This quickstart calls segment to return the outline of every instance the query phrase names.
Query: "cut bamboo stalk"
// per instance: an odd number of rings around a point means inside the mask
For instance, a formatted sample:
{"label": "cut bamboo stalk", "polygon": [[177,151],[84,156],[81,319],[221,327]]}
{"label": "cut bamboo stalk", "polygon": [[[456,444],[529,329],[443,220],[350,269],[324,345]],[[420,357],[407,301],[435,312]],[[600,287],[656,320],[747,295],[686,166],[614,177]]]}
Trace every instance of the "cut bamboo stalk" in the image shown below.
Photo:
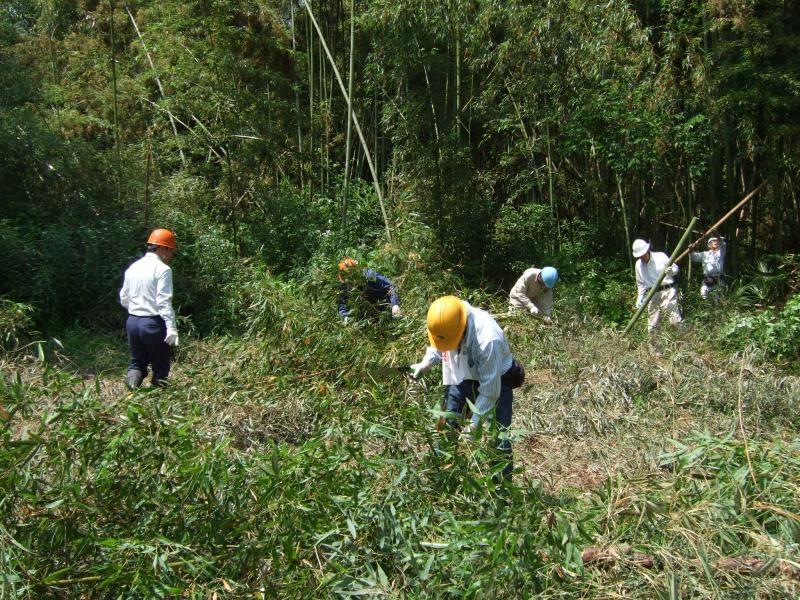
{"label": "cut bamboo stalk", "polygon": [[[793,562],[779,558],[765,560],[753,557],[722,557],[708,564],[714,571],[722,571],[733,572],[744,575],[767,576],[782,575],[794,580],[800,580],[800,568]],[[636,552],[624,547],[593,547],[585,548],[580,556],[585,566],[610,567],[618,564],[622,564],[649,569],[660,568],[662,565],[657,556],[640,552]],[[692,559],[687,562],[693,568],[698,569],[703,568],[703,562],[699,559]]]}
{"label": "cut bamboo stalk", "polygon": [[739,209],[759,192],[765,185],[767,181],[764,181],[760,184],[748,194],[713,225],[706,230],[705,233],[689,246],[676,260],[676,262],[681,260],[687,255],[707,236],[713,231],[715,230]]}

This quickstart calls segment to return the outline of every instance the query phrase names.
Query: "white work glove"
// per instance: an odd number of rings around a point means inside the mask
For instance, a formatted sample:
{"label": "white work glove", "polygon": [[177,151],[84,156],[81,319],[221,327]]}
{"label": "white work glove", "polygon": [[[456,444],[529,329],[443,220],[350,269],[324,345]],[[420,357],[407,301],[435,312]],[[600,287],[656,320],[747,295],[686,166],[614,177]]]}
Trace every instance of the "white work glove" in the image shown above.
{"label": "white work glove", "polygon": [[546,315],[542,319],[545,324],[549,325],[553,322],[551,317]]}
{"label": "white work glove", "polygon": [[401,315],[401,310],[399,306],[397,305],[393,305],[391,309],[392,318],[399,318]]}
{"label": "white work glove", "polygon": [[539,312],[538,308],[534,305],[532,305],[529,309],[530,314],[536,316],[538,316]]}
{"label": "white work glove", "polygon": [[169,346],[178,346],[179,341],[178,332],[176,329],[167,329],[166,336],[164,340]]}
{"label": "white work glove", "polygon": [[469,441],[474,441],[474,433],[478,426],[471,421],[463,427],[461,431],[459,436],[462,440]]}
{"label": "white work glove", "polygon": [[344,318],[343,316],[343,324],[347,325],[349,322],[350,318],[349,316],[345,316]]}
{"label": "white work glove", "polygon": [[411,378],[415,380],[419,379],[420,376],[428,370],[431,367],[422,363],[417,363],[410,365],[411,373]]}

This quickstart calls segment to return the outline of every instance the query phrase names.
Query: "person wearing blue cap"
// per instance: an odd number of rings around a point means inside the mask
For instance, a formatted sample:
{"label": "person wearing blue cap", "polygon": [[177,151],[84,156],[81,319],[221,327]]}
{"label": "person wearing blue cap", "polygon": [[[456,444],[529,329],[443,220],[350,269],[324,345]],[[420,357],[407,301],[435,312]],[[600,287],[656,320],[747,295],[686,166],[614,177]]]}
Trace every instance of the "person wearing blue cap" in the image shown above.
{"label": "person wearing blue cap", "polygon": [[553,289],[558,279],[558,271],[553,267],[547,266],[541,269],[531,267],[524,271],[511,290],[509,296],[511,310],[523,309],[535,316],[541,317],[547,323],[551,322],[551,318],[553,307]]}

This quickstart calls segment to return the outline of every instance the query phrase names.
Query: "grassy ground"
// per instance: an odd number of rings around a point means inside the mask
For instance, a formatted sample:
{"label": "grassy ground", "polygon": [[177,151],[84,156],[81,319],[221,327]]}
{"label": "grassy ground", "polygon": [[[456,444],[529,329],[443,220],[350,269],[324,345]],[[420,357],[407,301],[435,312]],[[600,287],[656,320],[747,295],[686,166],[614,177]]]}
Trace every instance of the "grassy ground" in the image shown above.
{"label": "grassy ground", "polygon": [[[310,299],[302,290],[274,289],[253,306],[252,327],[238,337],[183,340],[175,361],[172,389],[128,392],[121,383],[127,354],[123,339],[72,331],[39,354],[5,354],[0,365],[2,401],[0,597],[334,597],[350,595],[417,597],[793,598],[799,594],[800,444],[797,437],[800,378],[780,370],[757,354],[719,351],[711,321],[696,320],[685,337],[663,331],[652,346],[639,332],[628,338],[575,311],[563,310],[555,327],[524,317],[501,318],[514,353],[527,369],[527,383],[514,394],[515,475],[513,485],[497,484],[492,475],[492,451],[488,443],[453,443],[433,428],[442,392],[436,372],[415,384],[383,367],[417,361],[424,350],[424,304],[408,306],[401,322],[343,325],[331,319],[330,298]],[[506,312],[502,300],[485,299],[495,314]]]}

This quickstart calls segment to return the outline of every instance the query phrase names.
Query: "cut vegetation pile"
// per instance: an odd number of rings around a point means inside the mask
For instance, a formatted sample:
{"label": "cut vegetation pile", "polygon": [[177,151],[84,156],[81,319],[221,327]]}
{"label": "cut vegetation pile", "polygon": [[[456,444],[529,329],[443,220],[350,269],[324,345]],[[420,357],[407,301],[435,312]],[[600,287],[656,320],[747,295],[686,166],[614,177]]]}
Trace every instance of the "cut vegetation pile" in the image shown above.
{"label": "cut vegetation pile", "polygon": [[[528,381],[515,395],[515,473],[513,485],[495,484],[489,445],[455,443],[433,429],[442,392],[437,373],[416,384],[382,367],[412,362],[424,352],[423,306],[406,306],[407,318],[377,327],[364,323],[345,327],[331,319],[331,298],[311,299],[306,289],[272,284],[261,300],[253,298],[250,332],[242,337],[188,342],[180,349],[171,389],[127,392],[120,382],[126,355],[121,340],[108,340],[104,356],[120,369],[95,378],[87,375],[67,338],[57,352],[5,354],[1,367],[0,530],[0,597],[331,597],[342,595],[497,597],[794,597],[800,592],[797,561],[800,532],[800,449],[796,436],[800,382],[750,355],[713,352],[700,338],[661,338],[661,356],[655,357],[645,342],[567,315],[553,328],[525,318],[501,318],[516,357],[526,366]],[[494,314],[505,309],[497,299]]]}

